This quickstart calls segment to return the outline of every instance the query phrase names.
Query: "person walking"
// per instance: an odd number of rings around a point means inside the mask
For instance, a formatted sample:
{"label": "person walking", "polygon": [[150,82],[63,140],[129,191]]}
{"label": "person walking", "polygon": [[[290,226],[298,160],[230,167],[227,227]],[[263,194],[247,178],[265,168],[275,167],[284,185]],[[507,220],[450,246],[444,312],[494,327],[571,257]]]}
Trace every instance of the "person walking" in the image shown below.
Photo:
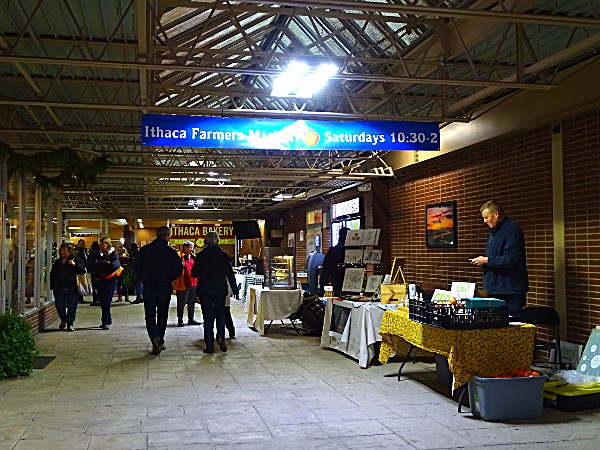
{"label": "person walking", "polygon": [[[99,241],[95,241],[91,244],[86,266],[87,269],[91,274],[93,262],[95,262],[98,256],[100,250]],[[99,306],[100,304],[98,294],[98,289],[97,282],[94,276],[92,274],[92,289],[93,289],[91,306]]]}
{"label": "person walking", "polygon": [[118,296],[116,302],[123,302],[123,298],[127,302],[129,302],[129,287],[124,283],[125,275],[128,269],[129,263],[129,258],[127,250],[124,246],[121,246],[118,251],[119,253],[119,261],[122,268],[124,269],[118,277],[117,282],[117,294]]}
{"label": "person walking", "polygon": [[115,292],[118,278],[123,270],[119,262],[119,258],[110,238],[108,237],[102,237],[99,241],[99,251],[91,265],[92,271],[92,277],[96,280],[96,284],[98,291],[98,299],[101,309],[101,323],[100,328],[107,331],[112,324],[112,319],[110,310],[113,296]]}
{"label": "person walking", "polygon": [[135,264],[136,258],[139,252],[139,248],[136,243],[132,243],[130,248],[129,259],[130,264],[130,268],[133,272],[134,282],[134,287],[136,296],[135,300],[130,303],[135,304],[143,303],[143,285],[142,281],[135,276]]}
{"label": "person walking", "polygon": [[214,325],[216,320],[217,331],[216,335],[217,343],[221,351],[226,352],[227,348],[225,341],[225,300],[228,293],[228,281],[232,289],[232,294],[236,296],[239,294],[229,257],[219,246],[219,235],[215,232],[208,232],[204,238],[205,248],[197,255],[192,271],[192,276],[198,278],[197,292],[200,299],[204,322],[204,336],[205,346],[204,353],[214,353]]}
{"label": "person walking", "polygon": [[83,261],[75,255],[73,247],[70,244],[64,243],[59,246],[59,258],[53,264],[50,273],[50,286],[55,298],[55,306],[58,315],[61,321],[59,327],[60,330],[74,331],[74,324],[78,302],[80,295],[78,291],[76,279],[76,274],[84,274],[86,270]]}
{"label": "person walking", "polygon": [[[86,268],[87,268],[89,256],[88,251],[85,246],[85,241],[82,239],[80,239],[77,244],[76,251],[76,255],[83,263]],[[79,294],[78,303],[81,304],[85,304],[87,303],[84,299],[83,295]]]}
{"label": "person walking", "polygon": [[182,246],[182,250],[179,254],[183,265],[180,276],[173,282],[173,287],[176,291],[177,303],[178,328],[184,326],[183,316],[185,307],[187,306],[188,325],[201,325],[201,323],[194,320],[196,296],[196,291],[197,279],[191,276],[191,272],[195,259],[193,242],[189,241],[185,241]]}
{"label": "person walking", "polygon": [[505,213],[502,206],[496,200],[489,200],[480,209],[484,223],[491,229],[486,246],[486,256],[479,256],[471,260],[472,264],[483,268],[483,286],[489,296],[506,301],[508,307],[509,315],[516,316],[521,312],[526,303],[526,294],[528,290],[528,272],[526,262],[526,254],[523,233],[517,224],[513,223]]}
{"label": "person walking", "polygon": [[144,308],[147,333],[152,344],[152,354],[157,355],[165,349],[164,342],[173,281],[180,276],[182,269],[182,262],[176,250],[169,246],[170,229],[166,226],[160,226],[156,232],[156,239],[151,243],[142,247],[137,255],[135,265],[135,276],[144,284]]}

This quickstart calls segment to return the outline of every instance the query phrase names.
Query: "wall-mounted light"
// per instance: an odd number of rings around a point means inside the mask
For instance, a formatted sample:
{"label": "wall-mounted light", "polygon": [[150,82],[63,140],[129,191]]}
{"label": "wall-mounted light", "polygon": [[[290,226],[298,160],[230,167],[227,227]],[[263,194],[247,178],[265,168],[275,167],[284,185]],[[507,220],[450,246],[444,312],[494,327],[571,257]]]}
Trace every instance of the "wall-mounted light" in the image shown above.
{"label": "wall-mounted light", "polygon": [[299,61],[292,61],[284,72],[277,77],[273,85],[271,95],[275,97],[288,97],[311,98],[317,92],[324,87],[331,77],[337,73],[338,67],[330,63],[324,63],[314,68],[303,62]]}

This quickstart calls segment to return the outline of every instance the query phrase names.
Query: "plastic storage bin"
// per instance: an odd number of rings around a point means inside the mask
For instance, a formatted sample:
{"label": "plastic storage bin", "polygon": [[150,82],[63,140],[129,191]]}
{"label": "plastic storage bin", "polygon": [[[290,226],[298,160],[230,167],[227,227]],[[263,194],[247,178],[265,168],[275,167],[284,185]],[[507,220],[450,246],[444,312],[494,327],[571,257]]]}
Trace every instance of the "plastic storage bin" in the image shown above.
{"label": "plastic storage bin", "polygon": [[473,415],[487,421],[530,419],[541,417],[543,410],[543,398],[545,375],[535,377],[503,378],[488,378],[474,377],[470,379],[468,383],[470,407]]}
{"label": "plastic storage bin", "polygon": [[429,303],[418,299],[409,299],[409,319],[421,323],[427,324],[436,327],[448,329],[470,329],[499,328],[508,326],[509,320],[507,306],[493,307],[463,308],[455,308],[454,306]]}

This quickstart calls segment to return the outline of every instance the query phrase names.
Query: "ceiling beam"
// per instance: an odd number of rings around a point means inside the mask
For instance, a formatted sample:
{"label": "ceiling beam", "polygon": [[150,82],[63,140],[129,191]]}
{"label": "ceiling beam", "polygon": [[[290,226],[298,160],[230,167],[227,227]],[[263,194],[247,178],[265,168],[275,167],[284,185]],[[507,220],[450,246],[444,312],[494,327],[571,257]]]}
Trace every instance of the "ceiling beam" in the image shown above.
{"label": "ceiling beam", "polygon": [[[580,26],[600,28],[600,20],[592,17],[573,17],[555,14],[514,13],[509,11],[493,10],[482,10],[410,5],[397,5],[386,3],[377,3],[369,1],[355,1],[341,0],[331,1],[309,0],[302,1],[278,0],[274,1],[254,0],[248,0],[240,4],[213,2],[209,4],[190,0],[163,0],[163,6],[188,8],[201,10],[216,9],[237,12],[259,12],[282,15],[310,15],[314,17],[319,11],[332,9],[341,10],[345,9],[359,12],[352,14],[352,18],[364,20],[365,13],[386,13],[382,16],[370,15],[369,20],[378,20],[389,21],[389,14],[397,14],[401,16],[416,16],[423,19],[454,18],[502,21],[512,23],[526,23],[546,25]],[[260,5],[254,8],[248,6],[249,4]]]}
{"label": "ceiling beam", "polygon": [[[0,57],[0,63],[58,65],[92,67],[117,68],[125,69],[174,71],[204,73],[226,74],[233,75],[260,75],[275,78],[282,73],[278,70],[256,69],[251,64],[248,68],[238,67],[197,66],[187,65],[142,63],[132,62],[106,61],[64,58],[26,57],[26,56],[5,55]],[[504,82],[455,79],[400,76],[386,76],[370,74],[344,73],[332,76],[330,79],[346,81],[359,81],[389,83],[412,83],[430,85],[443,85],[481,87],[495,86],[501,88],[544,90],[550,89],[554,86],[547,84],[519,83],[510,83]]]}

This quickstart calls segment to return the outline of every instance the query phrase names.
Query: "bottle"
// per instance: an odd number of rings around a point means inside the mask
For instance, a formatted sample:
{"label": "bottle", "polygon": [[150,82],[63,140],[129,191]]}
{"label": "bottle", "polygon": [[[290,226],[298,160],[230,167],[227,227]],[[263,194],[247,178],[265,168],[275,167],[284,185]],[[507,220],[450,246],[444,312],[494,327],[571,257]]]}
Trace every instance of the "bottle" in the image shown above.
{"label": "bottle", "polygon": [[330,281],[330,283],[326,286],[324,288],[324,296],[327,297],[333,297],[333,288]]}

